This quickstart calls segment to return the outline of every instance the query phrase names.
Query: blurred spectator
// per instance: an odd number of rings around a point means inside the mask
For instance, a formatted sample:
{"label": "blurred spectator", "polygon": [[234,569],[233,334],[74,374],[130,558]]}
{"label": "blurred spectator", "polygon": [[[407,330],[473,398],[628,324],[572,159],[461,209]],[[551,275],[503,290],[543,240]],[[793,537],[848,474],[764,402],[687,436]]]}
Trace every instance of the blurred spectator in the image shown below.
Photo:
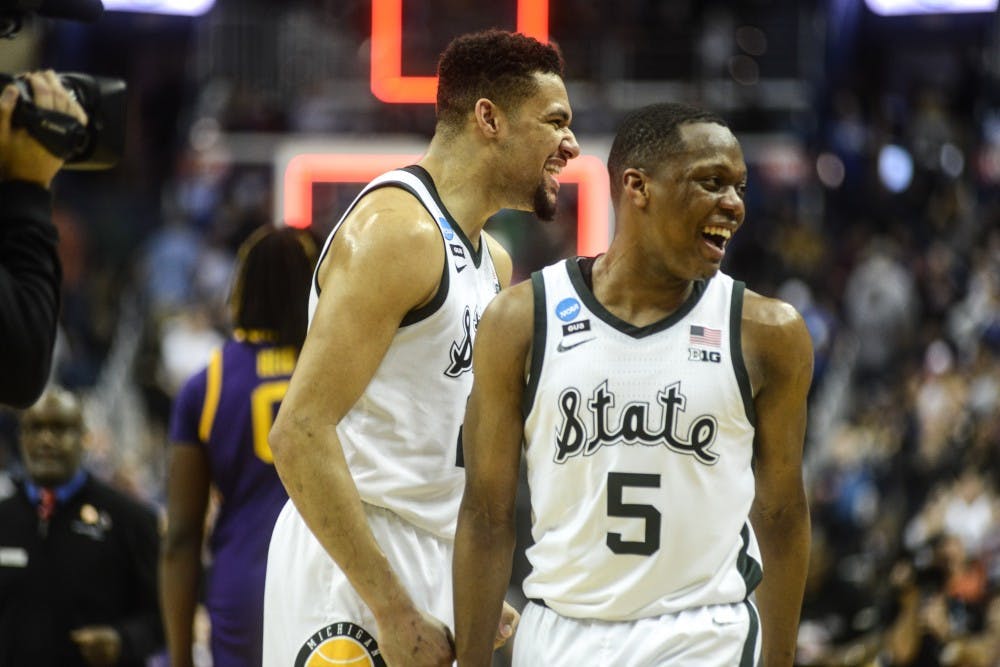
{"label": "blurred spectator", "polygon": [[195,270],[204,242],[201,236],[182,218],[171,219],[147,241],[141,262],[140,277],[144,294],[148,300],[148,307],[155,320],[173,313],[188,305],[192,301]]}
{"label": "blurred spectator", "polygon": [[956,639],[946,647],[942,657],[942,663],[946,665],[954,665],[960,667],[994,667],[1000,663],[1000,596],[995,595],[988,604],[986,618],[983,629],[966,637]]}
{"label": "blurred spectator", "polygon": [[924,353],[923,370],[915,380],[912,408],[917,428],[917,447],[915,455],[929,473],[949,465],[956,473],[958,461],[953,458],[960,433],[959,427],[965,417],[965,402],[968,389],[966,379],[956,366],[955,356],[951,348],[945,341],[935,340],[928,345]]}
{"label": "blurred spectator", "polygon": [[897,260],[890,246],[883,239],[875,239],[863,252],[863,257],[848,277],[843,298],[848,323],[859,341],[858,369],[861,382],[883,382],[886,375],[905,352],[919,315],[917,307],[918,303],[912,273]]}
{"label": "blurred spectator", "polygon": [[62,300],[60,338],[56,347],[62,347],[61,353],[54,364],[55,377],[59,384],[71,390],[93,386],[96,379],[106,351],[101,329],[108,324],[94,294],[99,284],[98,277],[87,269],[88,246],[89,242],[87,228],[71,209],[61,206],[54,209],[53,219],[60,236],[59,253],[63,268]]}
{"label": "blurred spectator", "polygon": [[82,667],[141,666],[163,644],[156,586],[156,557],[159,541],[156,517],[150,509],[91,476],[81,465],[85,428],[78,396],[53,386],[21,418],[21,450],[26,477],[18,481],[16,494],[0,503],[0,663],[4,667]]}
{"label": "blurred spectator", "polygon": [[991,345],[994,351],[1000,351],[1000,231],[994,229],[988,238],[986,246],[973,254],[967,291],[964,298],[950,304],[948,323],[948,331],[957,343],[965,358],[969,358],[975,351],[980,342]]}
{"label": "blurred spectator", "polygon": [[947,143],[954,142],[956,136],[952,126],[952,121],[948,114],[940,91],[928,87],[918,93],[912,119],[908,126],[909,142],[917,162],[920,166],[929,171],[936,171],[940,169],[941,161],[941,149]]}
{"label": "blurred spectator", "polygon": [[221,345],[225,339],[217,331],[206,307],[193,303],[187,309],[179,311],[162,322],[159,345],[162,375],[160,380],[164,389],[169,396],[174,396],[185,380],[206,363],[212,351]]}
{"label": "blurred spectator", "polygon": [[945,506],[942,521],[942,529],[945,535],[957,537],[963,550],[973,556],[978,556],[982,553],[985,541],[997,518],[993,513],[997,502],[996,496],[988,490],[982,475],[978,469],[968,467],[962,473],[955,485]]}
{"label": "blurred spectator", "polygon": [[916,568],[912,562],[904,560],[896,564],[889,578],[895,596],[892,602],[894,610],[884,640],[880,663],[883,667],[936,667],[942,664],[941,659],[942,649],[952,636],[952,629],[944,594],[940,591],[945,577],[938,567]]}

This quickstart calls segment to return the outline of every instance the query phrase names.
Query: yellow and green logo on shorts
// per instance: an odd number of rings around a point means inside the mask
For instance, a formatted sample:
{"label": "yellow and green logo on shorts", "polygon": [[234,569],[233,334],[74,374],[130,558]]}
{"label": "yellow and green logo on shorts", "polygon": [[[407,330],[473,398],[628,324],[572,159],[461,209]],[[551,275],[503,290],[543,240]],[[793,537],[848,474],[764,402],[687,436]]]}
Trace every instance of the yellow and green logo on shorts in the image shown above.
{"label": "yellow and green logo on shorts", "polygon": [[294,667],[385,667],[385,662],[380,653],[377,642],[371,634],[358,625],[350,622],[338,622],[327,625],[309,637],[300,650],[295,660]]}

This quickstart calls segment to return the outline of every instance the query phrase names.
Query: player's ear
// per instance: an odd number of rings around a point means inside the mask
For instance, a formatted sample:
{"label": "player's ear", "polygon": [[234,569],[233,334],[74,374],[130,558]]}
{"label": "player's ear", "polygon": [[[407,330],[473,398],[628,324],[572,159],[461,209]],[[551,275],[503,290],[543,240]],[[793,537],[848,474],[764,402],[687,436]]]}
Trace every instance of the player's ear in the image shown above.
{"label": "player's ear", "polygon": [[622,175],[623,195],[637,208],[645,208],[648,203],[649,197],[649,191],[648,176],[645,171],[639,168],[627,168]]}
{"label": "player's ear", "polygon": [[490,100],[486,98],[480,98],[476,103],[474,110],[477,128],[486,136],[490,138],[495,138],[499,132],[499,111],[495,104]]}

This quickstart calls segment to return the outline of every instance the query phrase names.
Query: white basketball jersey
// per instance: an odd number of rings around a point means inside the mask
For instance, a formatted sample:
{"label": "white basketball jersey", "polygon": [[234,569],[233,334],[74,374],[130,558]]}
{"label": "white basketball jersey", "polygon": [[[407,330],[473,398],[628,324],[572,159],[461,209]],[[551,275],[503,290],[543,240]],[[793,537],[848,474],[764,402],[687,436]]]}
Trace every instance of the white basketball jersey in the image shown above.
{"label": "white basketball jersey", "polygon": [[[338,425],[337,432],[363,502],[389,509],[414,524],[441,537],[453,539],[464,482],[464,471],[459,465],[459,433],[472,383],[472,346],[480,315],[501,288],[484,238],[477,252],[442,204],[430,176],[418,165],[380,175],[367,186],[344,214],[345,218],[360,198],[378,187],[400,187],[415,195],[439,225],[446,258],[438,292],[429,304],[406,315],[381,363],[361,397]],[[314,278],[310,301],[310,326],[319,298],[319,284]],[[325,243],[321,261],[344,218],[340,219]]]}
{"label": "white basketball jersey", "polygon": [[531,496],[533,545],[526,552],[533,569],[524,582],[524,593],[565,616],[619,621],[649,617],[707,605],[735,603],[746,599],[761,577],[759,548],[747,517],[755,494],[751,465],[754,436],[752,395],[741,351],[740,332],[744,285],[721,273],[707,282],[697,282],[689,299],[665,320],[640,328],[621,321],[596,301],[575,258],[534,273],[535,329],[530,373],[525,398],[525,451]]}

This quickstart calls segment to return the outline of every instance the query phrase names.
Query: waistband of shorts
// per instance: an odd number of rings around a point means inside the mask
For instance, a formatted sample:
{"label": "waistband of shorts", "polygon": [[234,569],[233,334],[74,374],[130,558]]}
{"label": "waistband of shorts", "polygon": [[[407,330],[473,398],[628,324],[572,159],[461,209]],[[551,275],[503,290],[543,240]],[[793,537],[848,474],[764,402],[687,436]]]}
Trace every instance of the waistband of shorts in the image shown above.
{"label": "waistband of shorts", "polygon": [[552,608],[546,603],[544,599],[536,598],[528,598],[527,603],[537,605],[567,618],[573,618],[576,620],[588,620],[612,623],[616,623],[621,622],[626,623],[631,622],[645,618],[655,618],[659,616],[676,616],[687,612],[691,612],[703,609],[711,609],[717,607],[742,607],[747,605],[757,609],[749,597],[743,600],[731,602],[723,602],[706,605],[699,607],[693,607],[679,610],[675,612],[669,612],[652,616],[646,616],[633,619],[623,620],[612,620],[599,618],[581,617],[567,617]]}

